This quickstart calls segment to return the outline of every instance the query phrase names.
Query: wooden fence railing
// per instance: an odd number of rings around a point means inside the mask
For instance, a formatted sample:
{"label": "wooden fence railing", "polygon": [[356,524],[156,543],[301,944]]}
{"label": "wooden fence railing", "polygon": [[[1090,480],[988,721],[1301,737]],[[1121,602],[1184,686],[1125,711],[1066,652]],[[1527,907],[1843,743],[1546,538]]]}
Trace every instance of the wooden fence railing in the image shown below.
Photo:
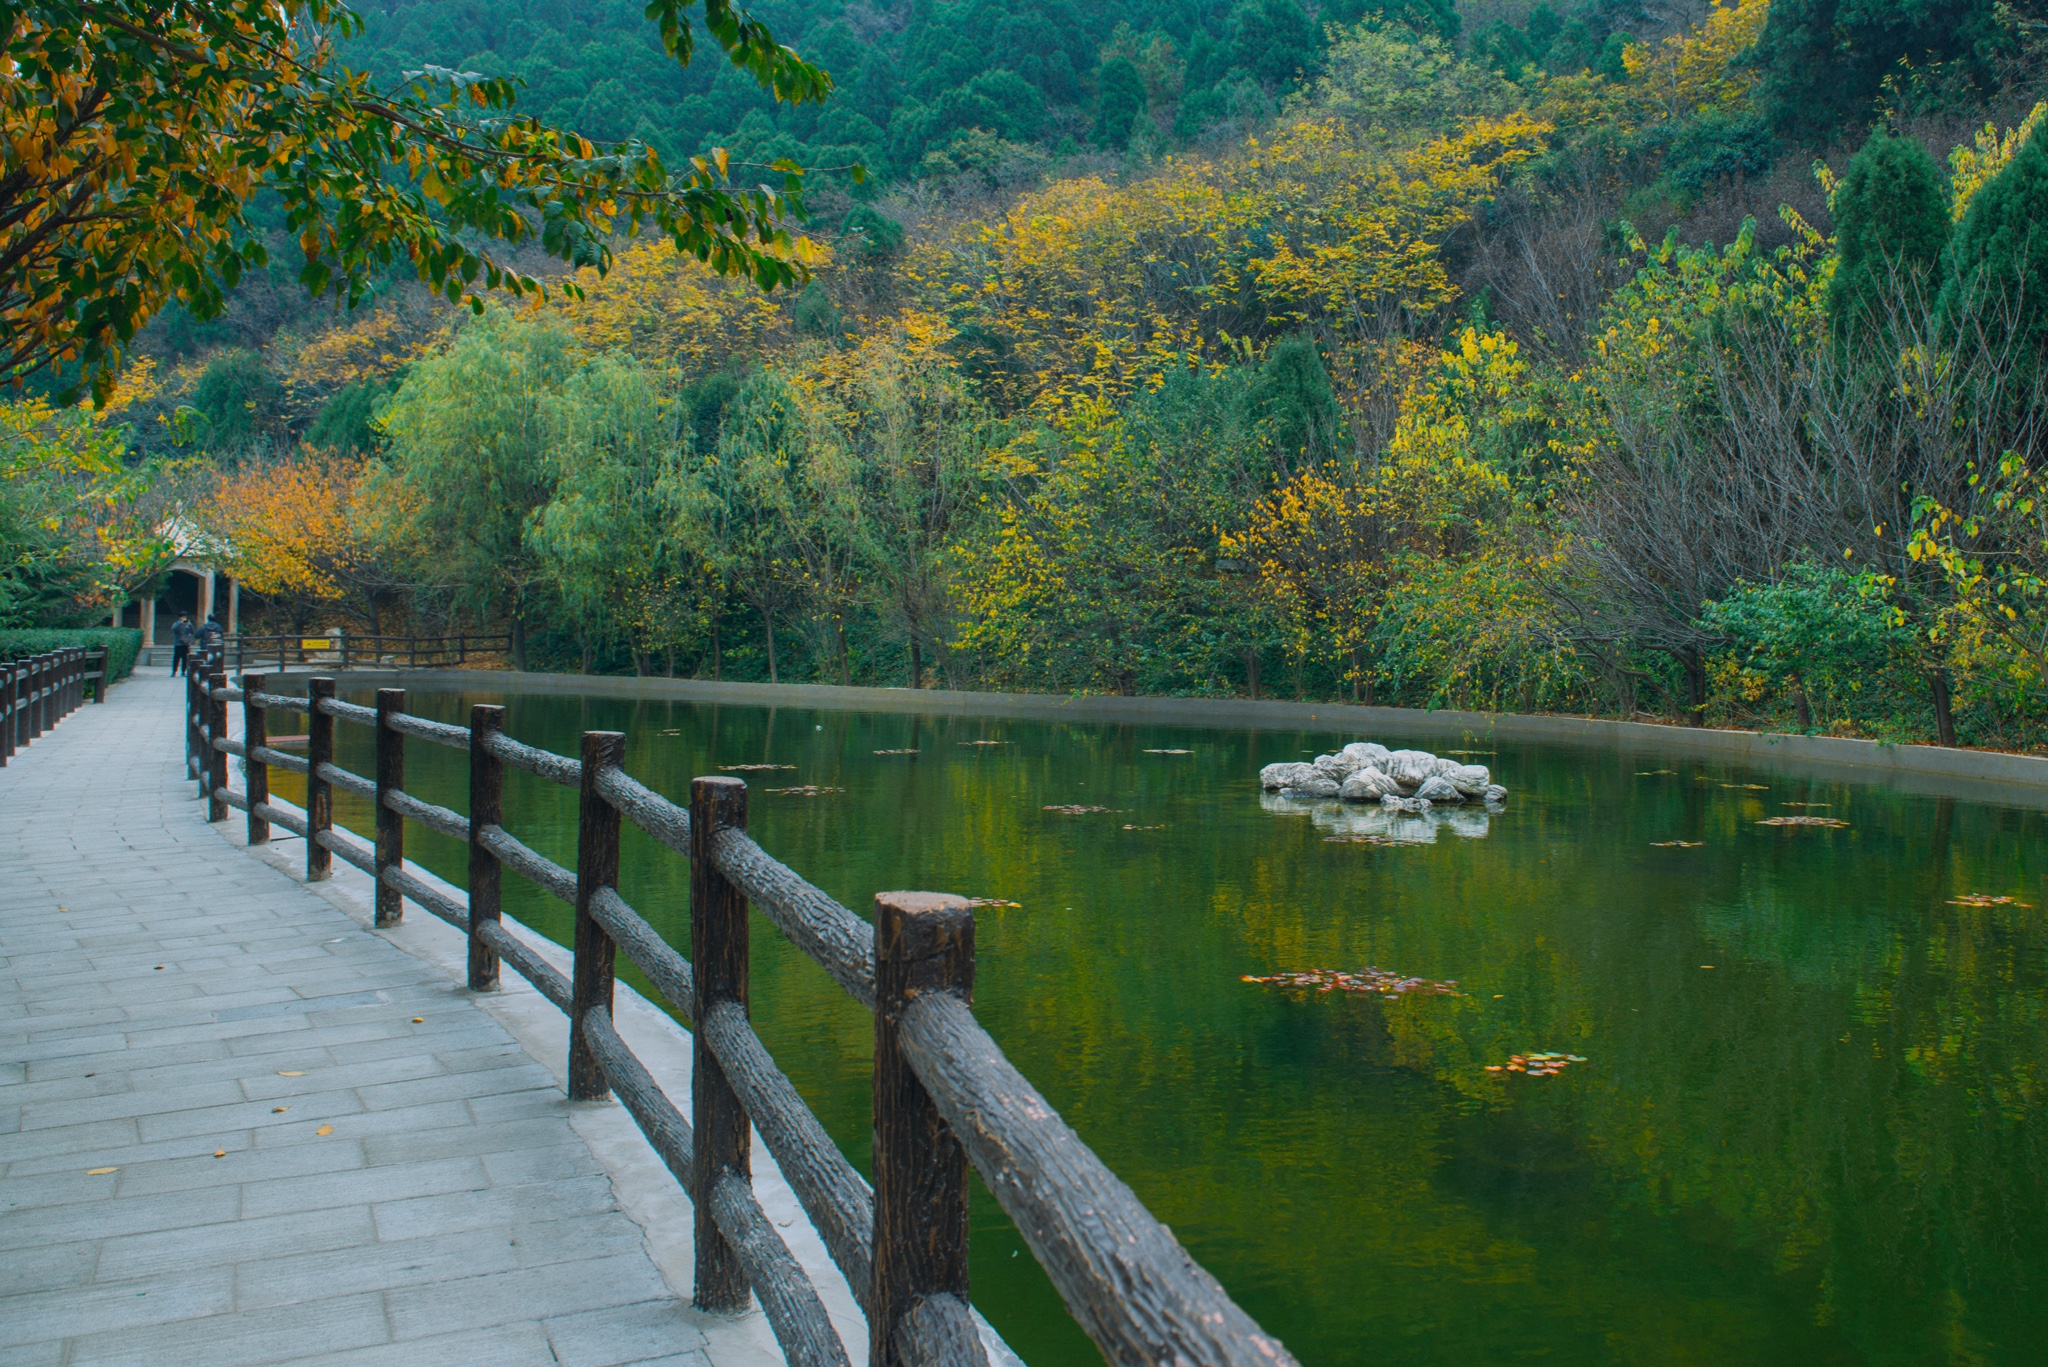
{"label": "wooden fence railing", "polygon": [[411,668],[460,666],[474,659],[507,655],[511,649],[510,634],[461,634],[451,637],[421,636],[364,636],[342,633],[329,637],[277,633],[262,635],[243,633],[222,638],[217,653],[227,670],[244,671],[274,664],[281,670],[315,661],[343,668],[382,665]]}
{"label": "wooden fence railing", "polygon": [[108,652],[104,649],[71,648],[0,663],[0,767],[5,767],[11,757],[88,700],[104,701]]}
{"label": "wooden fence railing", "polygon": [[[761,1136],[868,1316],[870,1367],[986,1362],[968,1302],[968,1163],[1013,1219],[1079,1322],[1112,1364],[1284,1367],[1295,1359],[1231,1300],[1006,1058],[972,1013],[975,917],[965,898],[926,892],[878,892],[872,925],[770,856],[747,835],[747,786],[733,777],[694,778],[686,810],[625,773],[623,733],[586,731],[577,759],[530,747],[505,734],[502,707],[475,705],[467,728],[409,715],[404,690],[380,689],[374,708],[338,701],[332,678],[312,678],[307,698],[268,693],[264,674],[246,674],[236,688],[216,666],[191,686],[190,761],[213,822],[244,810],[250,843],[266,842],[275,824],[307,838],[307,879],[327,877],[337,856],[376,880],[375,923],[398,923],[406,897],[468,935],[468,987],[489,992],[507,964],[571,1019],[568,1096],[589,1101],[616,1095],[695,1204],[695,1302],[706,1311],[737,1311],[756,1296],[791,1364],[846,1364],[846,1356],[813,1286],[754,1199],[748,1125]],[[750,903],[875,1016],[873,1188],[844,1158],[750,1027],[747,983]],[[611,1018],[616,955],[623,954],[694,1030],[691,1116],[684,1117],[622,1040]],[[616,887],[623,820],[691,861],[691,945],[687,960],[624,900]],[[576,868],[555,864],[504,829],[502,792],[508,767],[579,792]],[[573,969],[566,978],[501,923],[501,879],[507,868],[575,907]],[[469,816],[424,801],[403,790],[408,739],[469,753]],[[469,844],[468,896],[452,898],[404,869],[406,821]],[[375,777],[358,776],[334,764],[335,723],[374,728]],[[375,804],[375,839],[367,843],[332,823],[332,792],[338,788]],[[268,714],[278,709],[307,716],[308,754],[291,755],[268,745]],[[271,767],[307,776],[303,816],[270,802]],[[246,787],[229,787],[228,757],[245,761]],[[227,707],[242,706],[243,737],[231,738]]]}

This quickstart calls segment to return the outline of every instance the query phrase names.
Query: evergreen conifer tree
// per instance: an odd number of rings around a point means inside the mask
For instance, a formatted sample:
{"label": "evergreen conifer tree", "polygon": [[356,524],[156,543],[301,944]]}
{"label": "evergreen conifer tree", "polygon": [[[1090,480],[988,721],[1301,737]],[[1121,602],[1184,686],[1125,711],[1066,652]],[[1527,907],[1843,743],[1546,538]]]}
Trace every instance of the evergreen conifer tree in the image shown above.
{"label": "evergreen conifer tree", "polygon": [[1942,313],[1958,322],[1970,310],[1983,310],[1985,325],[2001,332],[2010,324],[2017,355],[2030,356],[2037,369],[2048,344],[2048,142],[2035,137],[2024,144],[2001,173],[1975,193],[1954,235],[1948,256],[1948,278],[1941,295]]}
{"label": "evergreen conifer tree", "polygon": [[1881,310],[1878,302],[1894,281],[1914,281],[1930,293],[1939,286],[1940,261],[1951,230],[1944,176],[1935,160],[1918,142],[1880,132],[1870,138],[1851,161],[1834,196],[1833,209],[1839,257],[1829,296],[1829,314],[1838,337],[1846,337],[1862,322]]}

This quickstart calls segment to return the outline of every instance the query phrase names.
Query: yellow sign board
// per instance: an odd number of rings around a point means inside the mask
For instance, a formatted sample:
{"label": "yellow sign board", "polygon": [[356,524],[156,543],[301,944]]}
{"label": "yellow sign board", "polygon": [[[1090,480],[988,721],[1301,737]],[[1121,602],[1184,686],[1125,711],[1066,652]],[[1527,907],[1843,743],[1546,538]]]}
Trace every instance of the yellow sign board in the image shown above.
{"label": "yellow sign board", "polygon": [[328,638],[301,639],[301,650],[324,650],[333,648],[334,643]]}

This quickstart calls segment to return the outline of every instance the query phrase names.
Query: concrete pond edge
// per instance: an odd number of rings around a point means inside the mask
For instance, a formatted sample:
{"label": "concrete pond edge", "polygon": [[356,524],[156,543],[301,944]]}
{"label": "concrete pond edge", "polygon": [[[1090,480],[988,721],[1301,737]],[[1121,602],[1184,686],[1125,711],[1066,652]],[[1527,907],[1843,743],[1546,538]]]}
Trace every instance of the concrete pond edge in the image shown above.
{"label": "concrete pond edge", "polygon": [[[1464,740],[1545,742],[1713,760],[1844,782],[1885,783],[1922,794],[2048,808],[2048,757],[1836,737],[1714,729],[1568,716],[1410,709],[1298,701],[1045,694],[719,682],[649,677],[544,674],[503,670],[355,670],[331,672],[344,685],[679,701],[825,710],[1249,730],[1309,729],[1350,740],[1395,736],[1457,736]],[[299,667],[273,674],[278,683],[324,671]]]}

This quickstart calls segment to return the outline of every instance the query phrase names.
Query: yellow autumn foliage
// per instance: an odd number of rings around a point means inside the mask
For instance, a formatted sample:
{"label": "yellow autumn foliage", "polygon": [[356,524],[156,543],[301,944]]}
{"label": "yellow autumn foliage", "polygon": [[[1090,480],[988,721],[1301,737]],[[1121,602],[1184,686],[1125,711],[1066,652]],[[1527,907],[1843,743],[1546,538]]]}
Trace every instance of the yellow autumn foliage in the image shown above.
{"label": "yellow autumn foliage", "polygon": [[1740,65],[1738,59],[1758,42],[1769,14],[1769,0],[1739,0],[1734,6],[1715,7],[1704,22],[1687,33],[1670,36],[1655,44],[1631,43],[1622,56],[1634,94],[1664,118],[1680,118],[1706,111],[1733,107],[1746,99],[1757,83],[1757,73]]}

